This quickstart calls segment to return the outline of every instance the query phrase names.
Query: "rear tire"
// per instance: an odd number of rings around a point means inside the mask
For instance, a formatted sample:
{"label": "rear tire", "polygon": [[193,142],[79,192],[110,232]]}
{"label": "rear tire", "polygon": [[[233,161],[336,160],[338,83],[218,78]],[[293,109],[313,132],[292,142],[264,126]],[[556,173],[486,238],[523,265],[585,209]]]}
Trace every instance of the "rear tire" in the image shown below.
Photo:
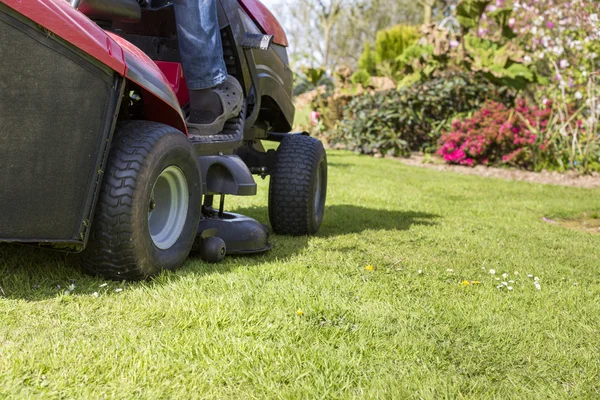
{"label": "rear tire", "polygon": [[304,135],[290,135],[283,139],[276,153],[274,169],[271,175],[269,191],[269,217],[274,233],[299,236],[315,234],[320,228],[324,215],[327,184],[327,162],[326,153],[322,144],[319,140]]}
{"label": "rear tire", "polygon": [[112,145],[87,247],[83,253],[83,267],[86,272],[115,280],[140,280],[152,277],[164,270],[178,269],[186,260],[194,242],[201,213],[201,177],[197,158],[189,141],[183,133],[167,125],[145,121],[129,121],[118,125]]}

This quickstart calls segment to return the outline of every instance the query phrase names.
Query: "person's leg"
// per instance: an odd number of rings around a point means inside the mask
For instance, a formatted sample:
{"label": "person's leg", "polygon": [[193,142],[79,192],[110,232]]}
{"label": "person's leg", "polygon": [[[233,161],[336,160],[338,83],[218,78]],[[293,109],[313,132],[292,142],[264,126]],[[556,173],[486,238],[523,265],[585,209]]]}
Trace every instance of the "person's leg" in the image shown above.
{"label": "person's leg", "polygon": [[174,4],[180,52],[185,76],[190,94],[190,122],[202,124],[210,123],[223,113],[223,109],[220,99],[211,89],[227,80],[227,71],[223,56],[223,51],[217,13],[216,0],[175,0]]}

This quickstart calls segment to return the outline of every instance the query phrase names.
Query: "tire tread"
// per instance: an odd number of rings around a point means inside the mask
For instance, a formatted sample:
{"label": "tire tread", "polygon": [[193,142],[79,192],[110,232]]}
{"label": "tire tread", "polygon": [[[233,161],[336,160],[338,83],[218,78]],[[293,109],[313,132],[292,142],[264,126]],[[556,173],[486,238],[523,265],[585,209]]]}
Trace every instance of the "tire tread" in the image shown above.
{"label": "tire tread", "polygon": [[274,233],[298,236],[316,233],[310,223],[312,190],[311,183],[314,167],[323,148],[322,142],[309,136],[291,135],[283,138],[275,158],[275,169],[271,175],[269,194],[269,217]]}
{"label": "tire tread", "polygon": [[115,280],[139,280],[148,278],[147,273],[138,268],[132,238],[133,233],[132,214],[133,198],[138,176],[142,169],[144,162],[160,138],[174,131],[172,127],[158,123],[146,121],[126,121],[118,125],[112,145],[91,229],[90,239],[83,258],[83,268],[87,273]]}

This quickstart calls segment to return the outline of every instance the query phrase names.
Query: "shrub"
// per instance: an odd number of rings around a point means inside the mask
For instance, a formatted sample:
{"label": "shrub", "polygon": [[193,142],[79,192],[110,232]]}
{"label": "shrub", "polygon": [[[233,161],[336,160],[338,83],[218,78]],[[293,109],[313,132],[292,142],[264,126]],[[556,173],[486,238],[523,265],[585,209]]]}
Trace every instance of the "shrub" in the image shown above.
{"label": "shrub", "polygon": [[597,84],[597,78],[592,75],[588,80],[586,89],[582,90],[581,100],[569,102],[569,96],[565,90],[561,90],[554,94],[552,102],[547,101],[548,104],[553,104],[552,115],[545,130],[533,125],[528,128],[536,133],[543,143],[550,143],[546,150],[548,157],[547,165],[541,165],[542,168],[555,168],[562,171],[569,170],[576,170],[583,173],[587,173],[600,170],[600,89]]}
{"label": "shrub", "polygon": [[364,87],[369,86],[371,76],[368,71],[361,69],[356,72],[352,75],[350,79],[353,84],[360,84]]}
{"label": "shrub", "polygon": [[492,7],[489,0],[461,0],[457,7],[457,15],[462,34],[458,35],[435,25],[423,25],[420,30],[422,38],[417,45],[409,47],[397,58],[398,72],[405,77],[401,85],[419,80],[428,80],[434,72],[451,68],[459,68],[482,76],[497,85],[523,90],[530,84],[546,81],[537,74],[535,69],[525,61],[525,54],[512,28],[513,10],[509,8]]}
{"label": "shrub", "polygon": [[530,106],[524,99],[519,99],[514,108],[508,108],[504,105],[492,101],[488,102],[470,118],[454,121],[450,132],[443,134],[439,141],[440,148],[437,153],[448,163],[472,166],[480,164],[487,165],[506,165],[533,170],[554,169],[562,171],[575,170],[585,173],[598,170],[600,166],[600,134],[597,116],[592,114],[586,117],[582,109],[575,109],[564,103],[547,102],[543,107]]}
{"label": "shrub", "polygon": [[520,35],[520,40],[528,54],[526,58],[528,64],[533,65],[547,76],[552,78],[552,85],[545,91],[538,92],[543,96],[552,97],[548,92],[564,89],[570,95],[578,97],[586,88],[589,76],[600,68],[600,2],[585,0],[555,0],[551,1],[522,2],[513,4],[506,1],[501,2],[504,7],[513,7],[515,11],[515,17],[511,22]]}
{"label": "shrub", "polygon": [[375,60],[378,65],[386,61],[389,62],[394,62],[397,57],[404,52],[405,49],[415,43],[419,39],[419,35],[418,31],[415,27],[402,25],[398,25],[391,28],[379,31],[377,34],[375,42]]}
{"label": "shrub", "polygon": [[380,75],[388,76],[393,75],[397,72],[397,67],[396,58],[403,53],[406,48],[416,43],[419,38],[418,30],[411,26],[399,25],[391,28],[379,31],[377,34],[374,46],[367,42],[364,47],[363,52],[358,62],[359,68],[367,71],[371,76]]}
{"label": "shrub", "polygon": [[329,138],[332,144],[364,154],[406,155],[412,150],[428,150],[435,146],[441,132],[457,114],[478,110],[488,97],[508,104],[515,98],[509,90],[493,86],[486,81],[461,72],[446,72],[438,75],[430,81],[418,83],[412,86],[379,94],[366,94],[353,99],[344,111],[344,118]]}
{"label": "shrub", "polygon": [[511,109],[502,104],[492,101],[488,102],[470,118],[454,121],[450,132],[443,134],[439,141],[440,147],[437,153],[449,163],[473,166],[478,164],[489,165],[507,164],[529,169],[533,168],[539,151],[547,147],[547,143],[539,144],[537,135],[527,125],[537,126],[541,131],[546,129],[551,112],[551,108],[540,109],[528,106],[524,100],[519,99],[515,109]]}
{"label": "shrub", "polygon": [[375,76],[377,73],[377,63],[375,59],[375,54],[372,47],[371,43],[367,41],[364,45],[363,51],[360,58],[358,62],[359,69],[367,71],[371,76]]}

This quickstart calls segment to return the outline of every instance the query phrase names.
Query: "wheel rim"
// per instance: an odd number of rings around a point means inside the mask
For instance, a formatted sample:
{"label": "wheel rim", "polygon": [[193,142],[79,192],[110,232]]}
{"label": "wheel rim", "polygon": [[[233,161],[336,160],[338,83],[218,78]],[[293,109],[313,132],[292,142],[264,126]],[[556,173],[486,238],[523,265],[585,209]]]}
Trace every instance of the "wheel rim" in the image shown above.
{"label": "wheel rim", "polygon": [[169,166],[160,174],[155,183],[151,193],[148,212],[148,224],[152,241],[157,248],[164,250],[171,248],[177,242],[186,223],[189,205],[189,192],[186,177],[182,170],[175,166]]}

